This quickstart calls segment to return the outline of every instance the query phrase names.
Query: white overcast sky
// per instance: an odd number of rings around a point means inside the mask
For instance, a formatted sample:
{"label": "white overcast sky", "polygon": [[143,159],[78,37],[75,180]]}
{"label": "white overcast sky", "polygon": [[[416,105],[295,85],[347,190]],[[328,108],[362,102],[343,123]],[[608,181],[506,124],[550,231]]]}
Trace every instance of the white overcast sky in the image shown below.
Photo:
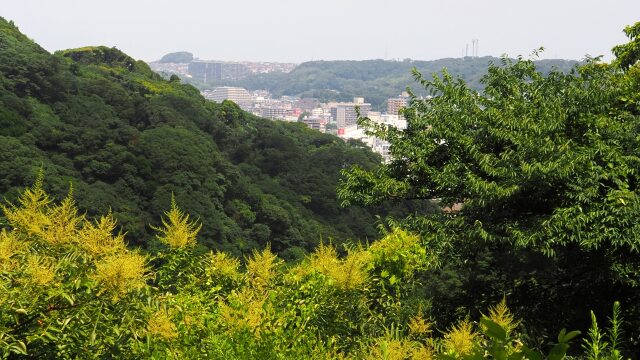
{"label": "white overcast sky", "polygon": [[611,47],[626,40],[622,32],[623,27],[640,20],[640,0],[538,0],[532,1],[510,0],[312,0],[101,0],[0,0],[0,16],[15,22],[21,30],[49,51],[92,45],[115,46],[136,58],[149,61],[157,59],[169,52],[185,50],[202,59],[301,62],[311,60],[405,58],[428,60],[446,57],[460,57],[473,38],[479,39],[479,55],[527,55],[540,46],[546,47],[543,58],[581,59],[587,54],[594,56],[603,55],[609,60]]}

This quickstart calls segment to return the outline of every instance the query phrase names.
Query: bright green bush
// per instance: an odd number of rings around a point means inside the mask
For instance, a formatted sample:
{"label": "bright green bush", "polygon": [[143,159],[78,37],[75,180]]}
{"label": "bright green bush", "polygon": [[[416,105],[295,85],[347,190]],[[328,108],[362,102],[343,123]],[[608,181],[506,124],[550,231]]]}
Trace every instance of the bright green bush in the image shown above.
{"label": "bright green bush", "polygon": [[[60,203],[53,202],[42,188],[42,175],[35,185],[25,190],[17,203],[2,206],[8,224],[0,233],[0,354],[3,359],[22,355],[42,359],[90,358],[259,359],[343,358],[398,359],[462,358],[541,359],[541,354],[526,347],[518,331],[521,327],[502,300],[476,323],[467,319],[439,331],[430,319],[426,302],[417,307],[406,297],[415,283],[414,272],[433,266],[433,260],[417,235],[398,229],[393,229],[369,247],[355,246],[347,248],[343,257],[331,244],[323,244],[299,264],[286,264],[267,248],[241,261],[224,253],[196,253],[193,246],[199,225],[190,221],[174,202],[158,234],[167,246],[155,257],[125,247],[122,234],[114,234],[115,222],[109,214],[94,223],[78,213],[71,193]],[[563,331],[547,358],[562,359],[568,348],[568,342],[579,333]],[[594,346],[604,347],[597,325],[585,342],[585,351],[592,353]],[[607,354],[615,354],[617,335],[608,335]],[[620,321],[618,304],[611,324],[614,329]]]}

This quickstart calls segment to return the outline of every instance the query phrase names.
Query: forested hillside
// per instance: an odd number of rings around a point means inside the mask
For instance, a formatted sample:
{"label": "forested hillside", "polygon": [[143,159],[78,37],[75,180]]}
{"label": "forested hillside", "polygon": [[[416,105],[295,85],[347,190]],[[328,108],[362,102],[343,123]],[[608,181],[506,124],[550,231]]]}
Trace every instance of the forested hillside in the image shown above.
{"label": "forested hillside", "polygon": [[[566,72],[541,70],[535,61],[505,58],[485,69],[480,90],[445,71],[430,77],[413,70],[414,80],[433,98],[414,96],[403,111],[408,127],[403,131],[363,118],[358,122],[371,133],[390,142],[393,161],[383,164],[369,152],[296,125],[267,121],[247,115],[232,103],[212,104],[175,78],[165,82],[144,64],[113,48],[89,47],[50,54],[20,33],[13,24],[0,19],[0,191],[6,198],[0,206],[0,359],[397,359],[636,360],[640,352],[640,22],[623,30],[630,41],[614,47],[611,64],[592,58]],[[349,236],[363,239],[379,232],[371,241],[342,241]],[[436,201],[444,211],[429,208]]]}
{"label": "forested hillside", "polygon": [[121,225],[130,245],[152,246],[149,224],[155,224],[173,194],[187,211],[204,222],[200,244],[238,254],[271,244],[273,250],[292,259],[315,247],[322,239],[339,242],[351,238],[363,239],[376,235],[374,209],[340,208],[335,193],[340,169],[356,163],[369,168],[381,161],[372,152],[348,145],[338,138],[307,129],[304,125],[288,124],[260,119],[243,112],[234,103],[215,104],[204,100],[193,86],[162,80],[145,64],[134,60],[115,48],[89,47],[50,54],[24,36],[10,23],[0,19],[0,182],[0,194],[11,201],[23,187],[33,182],[39,167],[45,168],[49,190],[58,198],[64,197],[71,182],[80,209],[90,216],[111,212]]}
{"label": "forested hillside", "polygon": [[[218,84],[195,84],[201,87],[221,85],[237,85],[251,90],[266,89],[276,96],[287,95],[318,98],[322,101],[350,101],[355,97],[365,97],[366,101],[371,103],[375,109],[385,110],[385,103],[388,98],[396,97],[409,86],[419,95],[426,95],[425,90],[419,86],[414,86],[411,71],[414,67],[424,74],[430,74],[438,72],[445,68],[453,75],[461,77],[471,87],[477,90],[482,88],[480,81],[489,63],[501,64],[500,58],[490,57],[441,59],[432,61],[416,61],[412,60],[400,61],[371,60],[359,61],[314,61],[302,63],[290,73],[273,73],[252,75],[237,82],[222,82]],[[568,71],[578,62],[566,60],[541,60],[535,62],[540,72],[547,73],[555,68],[564,72]]]}

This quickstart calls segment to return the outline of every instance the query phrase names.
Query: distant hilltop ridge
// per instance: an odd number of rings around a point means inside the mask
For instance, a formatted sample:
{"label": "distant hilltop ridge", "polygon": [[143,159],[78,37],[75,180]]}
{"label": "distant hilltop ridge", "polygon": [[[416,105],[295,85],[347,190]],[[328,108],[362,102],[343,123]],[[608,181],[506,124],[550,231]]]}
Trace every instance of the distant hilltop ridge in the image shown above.
{"label": "distant hilltop ridge", "polygon": [[195,59],[192,53],[184,51],[180,51],[182,52],[177,52],[169,53],[163,56],[158,62],[161,63],[188,63]]}
{"label": "distant hilltop ridge", "polygon": [[[357,60],[311,61],[299,64],[259,63],[208,61],[193,59],[187,63],[166,63],[154,62],[150,64],[151,68],[168,76],[175,74],[185,81],[203,90],[212,89],[219,86],[232,86],[245,88],[249,91],[266,90],[277,98],[283,96],[295,96],[303,98],[315,98],[322,102],[339,101],[349,101],[355,97],[364,97],[372,104],[373,110],[385,109],[387,99],[394,97],[415,84],[412,74],[413,67],[427,77],[446,69],[453,77],[460,77],[471,87],[478,90],[482,88],[481,78],[486,74],[489,63],[501,64],[502,58],[485,56],[481,57],[447,58],[427,61],[406,59],[402,60]],[[548,73],[553,67],[565,72],[569,71],[579,62],[574,60],[546,59],[535,62],[539,72]],[[189,59],[190,53],[175,53],[166,55],[163,59]],[[416,86],[414,90],[417,95],[426,95],[422,86]],[[249,70],[248,64],[260,64],[260,70]]]}

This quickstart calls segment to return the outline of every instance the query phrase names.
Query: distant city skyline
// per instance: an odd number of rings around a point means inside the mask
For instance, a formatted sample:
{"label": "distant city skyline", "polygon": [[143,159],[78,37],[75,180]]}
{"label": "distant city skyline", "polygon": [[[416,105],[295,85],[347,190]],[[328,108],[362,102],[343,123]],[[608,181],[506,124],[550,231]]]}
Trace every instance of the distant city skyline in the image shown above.
{"label": "distant city skyline", "polygon": [[527,55],[541,46],[546,48],[541,58],[583,59],[585,55],[610,57],[610,48],[626,41],[622,28],[640,20],[640,0],[620,0],[607,3],[593,0],[571,1],[542,0],[524,3],[510,0],[460,0],[452,1],[408,0],[400,2],[377,0],[326,0],[322,1],[286,0],[237,0],[232,2],[148,0],[99,2],[94,0],[0,0],[0,16],[13,21],[27,35],[49,51],[92,45],[115,46],[139,60],[153,61],[172,51],[189,51],[199,58],[229,61],[301,62],[315,60],[411,59],[430,60],[472,54],[473,39],[478,39],[478,56]]}

